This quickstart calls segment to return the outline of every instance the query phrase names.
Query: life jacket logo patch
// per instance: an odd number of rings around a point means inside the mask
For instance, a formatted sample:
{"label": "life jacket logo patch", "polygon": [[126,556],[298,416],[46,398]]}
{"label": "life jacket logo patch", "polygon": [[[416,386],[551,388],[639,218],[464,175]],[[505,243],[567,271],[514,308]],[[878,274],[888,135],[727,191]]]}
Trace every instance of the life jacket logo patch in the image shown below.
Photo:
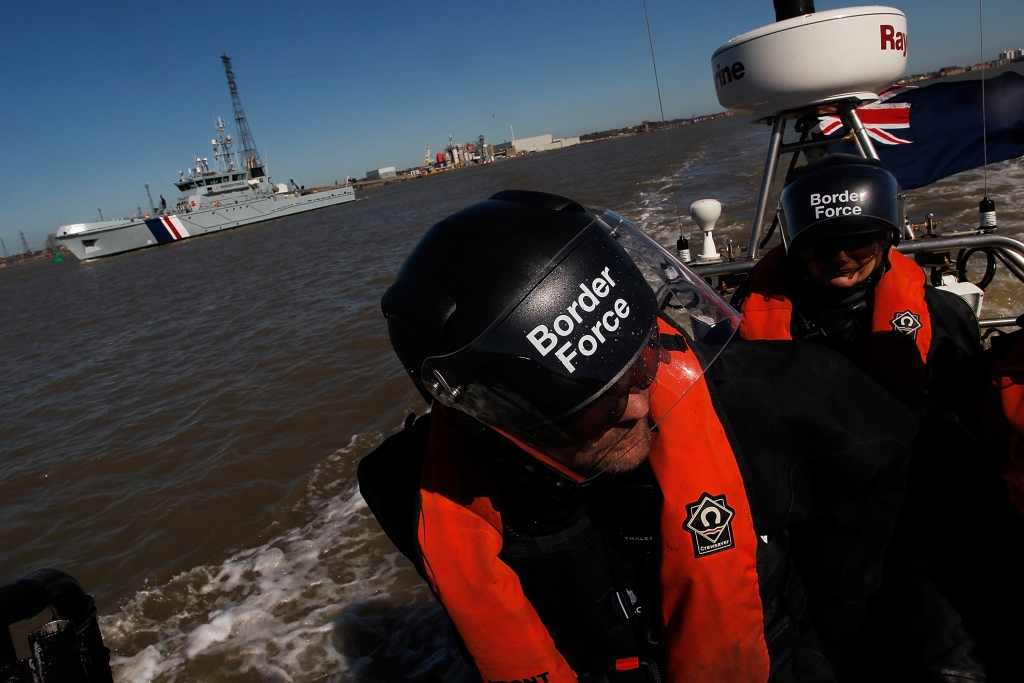
{"label": "life jacket logo patch", "polygon": [[703,557],[735,547],[731,524],[735,512],[727,504],[725,494],[714,497],[704,492],[699,501],[687,505],[688,517],[683,527],[691,533],[695,557]]}
{"label": "life jacket logo patch", "polygon": [[916,340],[918,331],[922,326],[919,316],[913,313],[908,309],[908,310],[896,314],[890,323],[895,333],[903,335],[912,340]]}

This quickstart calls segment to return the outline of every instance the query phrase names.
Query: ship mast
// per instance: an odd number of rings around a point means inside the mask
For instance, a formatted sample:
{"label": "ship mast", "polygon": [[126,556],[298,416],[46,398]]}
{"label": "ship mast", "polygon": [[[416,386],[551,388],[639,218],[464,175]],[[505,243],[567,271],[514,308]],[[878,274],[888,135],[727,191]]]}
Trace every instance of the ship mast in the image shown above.
{"label": "ship mast", "polygon": [[224,53],[221,58],[224,65],[231,94],[236,126],[236,130],[241,148],[242,157],[246,160],[246,166],[250,169],[262,168],[262,163],[251,132],[248,126],[236,85],[230,58]]}

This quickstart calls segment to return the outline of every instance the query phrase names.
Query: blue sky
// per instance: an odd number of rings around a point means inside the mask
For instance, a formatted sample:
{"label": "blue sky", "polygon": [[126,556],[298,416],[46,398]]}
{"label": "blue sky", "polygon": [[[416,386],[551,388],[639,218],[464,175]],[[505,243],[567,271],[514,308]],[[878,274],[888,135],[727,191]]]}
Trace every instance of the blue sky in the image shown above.
{"label": "blue sky", "polygon": [[[62,223],[96,220],[99,207],[107,218],[130,214],[147,204],[144,182],[172,202],[177,192],[171,183],[196,155],[210,157],[216,115],[231,121],[231,105],[219,54],[231,55],[242,100],[257,145],[275,180],[315,186],[391,164],[401,168],[422,163],[426,143],[441,150],[451,132],[457,141],[475,140],[482,133],[490,143],[508,141],[510,124],[518,138],[546,133],[567,136],[659,118],[641,0],[444,2],[197,2],[183,0],[173,3],[91,2],[6,3],[0,34],[0,232],[9,249],[20,244],[18,231],[23,229],[33,249]],[[718,111],[709,65],[711,53],[729,38],[775,20],[770,0],[717,2],[647,0],[667,118]],[[913,0],[890,3],[908,13],[911,73],[978,61],[978,5],[960,0]],[[1024,47],[1024,4],[1018,0],[986,1],[986,59],[1005,49]],[[819,11],[856,3],[817,0]]]}

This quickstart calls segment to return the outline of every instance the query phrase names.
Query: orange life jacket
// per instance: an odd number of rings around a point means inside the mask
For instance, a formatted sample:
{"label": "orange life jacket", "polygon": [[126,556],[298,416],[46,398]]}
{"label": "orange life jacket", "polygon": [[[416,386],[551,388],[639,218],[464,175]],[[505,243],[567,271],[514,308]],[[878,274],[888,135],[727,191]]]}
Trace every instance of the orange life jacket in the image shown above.
{"label": "orange life jacket", "polygon": [[[742,478],[727,436],[716,414],[703,377],[676,405],[673,376],[662,371],[649,399],[654,418],[672,409],[652,435],[650,462],[665,499],[661,519],[661,591],[662,641],[666,654],[668,681],[722,683],[766,681],[769,674],[769,658],[763,631],[763,615],[756,568],[757,540]],[[530,681],[534,683],[575,683],[576,676],[525,595],[516,574],[499,558],[504,537],[494,470],[473,439],[435,404],[422,473],[418,539],[428,580],[457,627],[485,681]],[[691,351],[672,352],[690,372],[700,367]],[[614,663],[617,668],[636,668],[636,659]],[[686,524],[705,531],[706,537],[690,531]]]}
{"label": "orange life jacket", "polygon": [[985,413],[988,420],[986,431],[990,441],[1000,455],[1005,454],[1005,460],[1000,464],[1007,487],[1008,497],[1018,511],[1024,514],[1024,335],[1015,342],[1008,355],[993,368]]}
{"label": "orange life jacket", "polygon": [[[916,405],[925,391],[927,380],[926,365],[932,337],[931,317],[925,299],[925,275],[914,261],[891,249],[889,259],[891,266],[874,288],[871,314],[872,330],[865,372],[877,382],[910,405]],[[785,253],[782,246],[777,246],[766,254],[753,270],[750,282],[750,293],[741,306],[740,337],[751,340],[791,340],[792,301],[785,277]]]}

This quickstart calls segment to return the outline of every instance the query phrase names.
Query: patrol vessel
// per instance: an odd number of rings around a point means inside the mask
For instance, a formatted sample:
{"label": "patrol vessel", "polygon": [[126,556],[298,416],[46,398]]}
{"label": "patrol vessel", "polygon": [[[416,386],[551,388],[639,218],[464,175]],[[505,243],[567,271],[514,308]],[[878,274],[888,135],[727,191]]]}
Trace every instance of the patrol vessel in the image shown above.
{"label": "patrol vessel", "polygon": [[78,259],[88,260],[175,242],[185,239],[353,201],[355,197],[352,187],[305,193],[292,180],[291,187],[281,184],[273,184],[260,157],[248,127],[238,94],[229,56],[221,57],[224,64],[232,97],[237,131],[241,148],[237,153],[232,150],[233,140],[219,116],[217,120],[218,137],[213,140],[214,160],[212,164],[205,158],[195,157],[195,165],[186,173],[182,171],[175,183],[181,195],[173,208],[168,208],[164,201],[150,213],[123,219],[62,225],[56,236]]}

